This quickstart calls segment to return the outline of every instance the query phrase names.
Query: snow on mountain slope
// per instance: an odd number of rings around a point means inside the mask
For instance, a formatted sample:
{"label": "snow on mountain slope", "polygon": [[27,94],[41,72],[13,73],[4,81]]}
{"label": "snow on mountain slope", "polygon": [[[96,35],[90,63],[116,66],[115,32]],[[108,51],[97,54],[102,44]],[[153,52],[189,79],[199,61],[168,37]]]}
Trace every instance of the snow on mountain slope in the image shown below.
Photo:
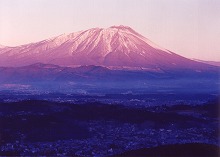
{"label": "snow on mountain slope", "polygon": [[191,60],[187,59],[158,46],[129,27],[120,25],[122,26],[113,26],[105,29],[101,28],[95,28],[66,35],[65,34],[52,38],[35,43],[32,43],[15,47],[8,47],[0,49],[0,66],[23,66],[38,63],[53,64],[63,66],[90,65],[98,65],[112,67],[142,67],[146,69],[152,69],[160,71],[162,69],[206,69],[207,65]]}

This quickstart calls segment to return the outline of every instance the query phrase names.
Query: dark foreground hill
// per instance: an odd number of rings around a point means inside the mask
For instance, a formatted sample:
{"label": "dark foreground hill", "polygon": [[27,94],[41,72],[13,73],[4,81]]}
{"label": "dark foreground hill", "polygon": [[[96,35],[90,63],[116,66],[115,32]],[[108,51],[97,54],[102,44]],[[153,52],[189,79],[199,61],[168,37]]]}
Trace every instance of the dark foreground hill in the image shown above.
{"label": "dark foreground hill", "polygon": [[135,150],[129,151],[117,156],[136,156],[153,157],[157,156],[158,157],[218,157],[220,154],[219,149],[220,151],[220,149],[218,146],[206,144],[196,143],[191,143],[187,144],[177,144],[160,146],[152,148],[146,148]]}
{"label": "dark foreground hill", "polygon": [[[168,157],[177,156],[185,157],[196,156],[209,156],[213,157],[218,156],[218,144],[219,122],[218,117],[212,115],[213,110],[217,110],[217,103],[205,104],[201,106],[182,105],[172,106],[157,106],[137,108],[133,106],[123,106],[127,104],[105,104],[97,102],[87,102],[83,104],[62,103],[43,101],[30,100],[25,101],[6,103],[0,103],[0,156],[93,156],[109,156],[113,155],[130,156],[170,156]],[[162,145],[164,146],[153,147],[157,145]]]}

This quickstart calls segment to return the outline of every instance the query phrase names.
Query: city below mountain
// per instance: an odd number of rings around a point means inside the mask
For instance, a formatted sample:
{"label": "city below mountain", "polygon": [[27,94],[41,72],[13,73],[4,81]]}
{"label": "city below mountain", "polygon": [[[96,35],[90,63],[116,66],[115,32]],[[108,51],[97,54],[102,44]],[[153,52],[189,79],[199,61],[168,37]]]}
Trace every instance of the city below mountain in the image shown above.
{"label": "city below mountain", "polygon": [[15,47],[10,47],[0,46],[0,67],[16,67],[25,66],[37,63],[50,64],[68,67],[72,67],[86,65],[91,65],[102,66],[112,68],[138,68],[150,71],[156,71],[160,72],[164,70],[175,70],[188,69],[197,71],[217,69],[216,67],[192,60],[186,58],[158,46],[129,27],[125,26],[113,26],[105,29],[99,28],[95,28],[66,35],[65,34],[49,39],[34,43],[32,43]]}

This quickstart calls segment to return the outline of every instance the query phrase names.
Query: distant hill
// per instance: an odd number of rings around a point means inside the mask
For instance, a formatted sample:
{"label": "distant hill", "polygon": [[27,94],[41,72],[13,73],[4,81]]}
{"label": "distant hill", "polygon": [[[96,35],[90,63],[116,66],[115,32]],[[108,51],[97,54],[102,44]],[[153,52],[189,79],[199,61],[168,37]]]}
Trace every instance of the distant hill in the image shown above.
{"label": "distant hill", "polygon": [[216,66],[220,66],[220,61],[206,61],[202,60],[194,59],[196,61],[207,64]]}

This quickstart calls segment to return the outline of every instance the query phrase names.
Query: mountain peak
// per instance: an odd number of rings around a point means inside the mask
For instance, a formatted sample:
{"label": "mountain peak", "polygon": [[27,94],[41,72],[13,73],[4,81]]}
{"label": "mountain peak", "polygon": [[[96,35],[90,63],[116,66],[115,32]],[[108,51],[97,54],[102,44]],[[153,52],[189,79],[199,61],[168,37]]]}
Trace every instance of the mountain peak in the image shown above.
{"label": "mountain peak", "polygon": [[[189,68],[195,67],[199,69],[202,63],[200,63],[187,59],[158,46],[128,26],[118,25],[120,26],[112,26],[108,28],[94,28],[69,34],[65,34],[52,38],[38,42],[11,48],[0,48],[0,66],[23,66],[38,63],[53,64],[61,66],[72,66],[91,65],[107,67],[138,67],[157,70],[168,68],[173,68],[175,69],[188,67]],[[34,66],[41,66],[43,65],[37,64]]]}
{"label": "mountain peak", "polygon": [[118,25],[120,26],[112,26],[108,28],[110,28],[123,29],[133,29],[131,27],[122,25]]}

